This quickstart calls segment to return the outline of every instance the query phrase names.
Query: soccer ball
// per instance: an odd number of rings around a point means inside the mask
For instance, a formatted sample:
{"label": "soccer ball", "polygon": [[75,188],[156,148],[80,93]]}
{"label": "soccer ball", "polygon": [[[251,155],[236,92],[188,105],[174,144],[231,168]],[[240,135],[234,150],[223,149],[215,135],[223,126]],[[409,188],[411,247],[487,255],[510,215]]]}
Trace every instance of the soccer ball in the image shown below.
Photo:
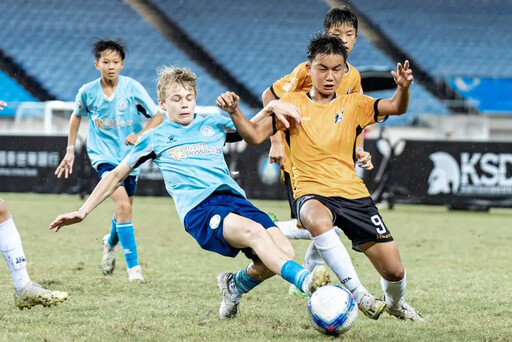
{"label": "soccer ball", "polygon": [[309,299],[308,308],[314,327],[323,334],[330,335],[339,335],[344,333],[351,329],[356,320],[358,312],[357,304],[354,297],[350,291],[339,285],[326,285],[316,290]]}

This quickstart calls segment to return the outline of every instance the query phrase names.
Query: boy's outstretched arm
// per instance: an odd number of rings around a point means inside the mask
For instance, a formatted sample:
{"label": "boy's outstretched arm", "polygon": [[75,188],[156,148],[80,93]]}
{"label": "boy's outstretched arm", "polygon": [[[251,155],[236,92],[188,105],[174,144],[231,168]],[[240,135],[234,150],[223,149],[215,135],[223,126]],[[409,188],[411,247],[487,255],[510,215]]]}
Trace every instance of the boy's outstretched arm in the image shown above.
{"label": "boy's outstretched arm", "polygon": [[81,208],[75,211],[60,215],[50,224],[49,228],[58,231],[64,226],[74,224],[80,222],[96,207],[108,197],[120,186],[122,182],[133,170],[133,168],[129,167],[125,161],[123,162],[101,179],[89,197],[87,201],[83,204]]}
{"label": "boy's outstretched arm", "polygon": [[[216,104],[230,115],[233,122],[236,127],[238,132],[247,143],[253,145],[257,145],[262,143],[266,139],[275,133],[276,128],[288,129],[290,124],[286,117],[289,117],[295,125],[299,124],[301,120],[299,111],[294,105],[280,101],[272,101],[266,106],[256,115],[259,119],[252,122],[247,119],[238,106],[239,96],[232,92],[227,92],[218,96]],[[275,114],[274,118],[271,114]]]}
{"label": "boy's outstretched arm", "polygon": [[125,140],[125,145],[135,145],[139,136],[145,132],[151,129],[156,127],[161,123],[163,122],[163,115],[159,110],[147,123],[145,127],[139,132],[135,134],[136,133],[131,133]]}

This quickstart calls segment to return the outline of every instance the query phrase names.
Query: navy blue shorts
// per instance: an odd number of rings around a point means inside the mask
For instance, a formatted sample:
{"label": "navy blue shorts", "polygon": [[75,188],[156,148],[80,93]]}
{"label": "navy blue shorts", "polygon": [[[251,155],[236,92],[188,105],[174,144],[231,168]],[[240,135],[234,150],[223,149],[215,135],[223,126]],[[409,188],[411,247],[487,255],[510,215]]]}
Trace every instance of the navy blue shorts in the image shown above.
{"label": "navy blue shorts", "polygon": [[[129,197],[131,197],[135,195],[137,184],[137,176],[128,176],[121,184],[125,189]],[[97,169],[100,179],[107,173],[111,171],[115,168],[115,166],[105,163],[101,163],[103,164],[98,165]]]}
{"label": "navy blue shorts", "polygon": [[223,236],[223,221],[228,214],[234,213],[261,224],[266,229],[276,226],[268,215],[257,208],[245,198],[228,191],[218,191],[213,193],[202,202],[186,214],[184,221],[185,229],[197,242],[204,249],[210,251],[215,252],[224,256],[235,257],[241,250],[249,258],[255,258],[250,248],[239,249],[229,246]]}

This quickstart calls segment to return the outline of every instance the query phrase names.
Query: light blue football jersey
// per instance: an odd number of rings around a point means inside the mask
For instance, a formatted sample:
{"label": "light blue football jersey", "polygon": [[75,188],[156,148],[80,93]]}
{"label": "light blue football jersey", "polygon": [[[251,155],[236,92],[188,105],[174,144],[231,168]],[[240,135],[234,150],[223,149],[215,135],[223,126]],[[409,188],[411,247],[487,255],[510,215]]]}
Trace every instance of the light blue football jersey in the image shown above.
{"label": "light blue football jersey", "polygon": [[[141,84],[129,77],[119,76],[119,82],[112,97],[107,99],[101,87],[101,78],[81,86],[76,98],[75,111],[77,115],[89,117],[89,126],[87,142],[87,149],[89,157],[94,168],[103,163],[107,163],[117,166],[128,154],[133,146],[124,144],[126,137],[131,133],[139,133],[143,128],[142,114],[148,118],[152,117],[158,112],[158,108]],[[131,174],[136,176],[139,172],[138,169]]]}
{"label": "light blue football jersey", "polygon": [[146,132],[140,136],[138,141],[125,160],[130,167],[136,167],[151,158],[160,169],[162,173],[167,191],[174,200],[182,224],[187,213],[205,199],[216,190],[228,190],[245,197],[245,193],[237,183],[231,178],[223,153],[223,148],[227,132],[236,129],[231,119],[218,114],[214,114],[204,117],[196,115],[191,124],[184,126],[167,120],[157,127]]}

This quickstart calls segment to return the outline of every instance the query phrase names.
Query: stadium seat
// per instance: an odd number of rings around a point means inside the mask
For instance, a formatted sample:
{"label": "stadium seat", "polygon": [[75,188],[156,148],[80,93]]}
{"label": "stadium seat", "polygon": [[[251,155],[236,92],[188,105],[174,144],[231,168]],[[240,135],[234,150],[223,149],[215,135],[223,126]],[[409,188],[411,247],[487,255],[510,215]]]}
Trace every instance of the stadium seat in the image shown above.
{"label": "stadium seat", "polygon": [[139,81],[156,101],[156,68],[167,64],[190,67],[198,74],[198,105],[214,105],[216,97],[226,89],[220,82],[210,77],[204,69],[192,61],[177,48],[166,40],[159,32],[143,19],[128,5],[122,0],[105,1],[97,0],[63,2],[47,0],[34,1],[16,1],[2,7],[0,14],[0,22],[5,23],[0,31],[0,48],[50,92],[56,95],[58,100],[73,101],[80,85],[93,80],[99,76],[93,65],[93,59],[89,52],[91,43],[98,37],[123,38],[129,50],[126,60],[126,65],[122,73]]}
{"label": "stadium seat", "polygon": [[35,102],[39,101],[35,98],[15,81],[6,74],[0,70],[0,99],[7,103],[9,105],[0,112],[0,116],[6,117],[15,115],[18,105],[22,102],[26,101]]}

